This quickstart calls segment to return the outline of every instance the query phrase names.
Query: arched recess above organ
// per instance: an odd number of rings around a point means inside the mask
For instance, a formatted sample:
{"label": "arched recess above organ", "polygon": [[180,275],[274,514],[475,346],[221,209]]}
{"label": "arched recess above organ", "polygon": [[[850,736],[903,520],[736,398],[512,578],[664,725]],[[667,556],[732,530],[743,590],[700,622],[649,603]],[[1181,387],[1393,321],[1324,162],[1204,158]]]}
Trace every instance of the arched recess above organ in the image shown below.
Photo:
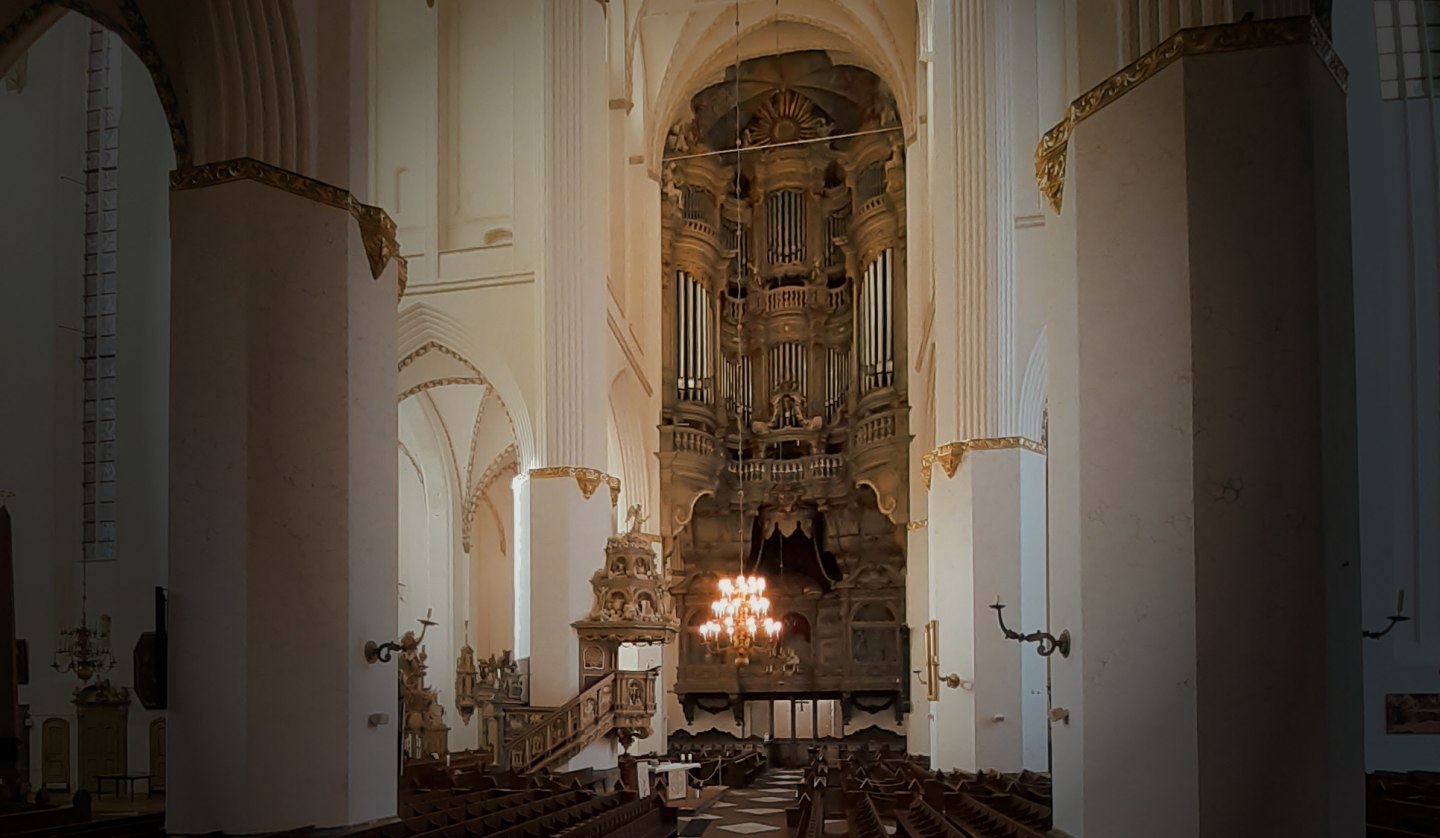
{"label": "arched recess above organ", "polygon": [[[683,117],[692,92],[717,81],[735,61],[799,51],[825,51],[842,63],[860,67],[883,79],[895,94],[901,124],[911,136],[918,125],[917,82],[913,68],[914,55],[924,54],[925,29],[920,22],[928,17],[919,6],[927,1],[877,4],[871,0],[789,0],[784,4],[744,4],[738,28],[733,5],[700,3],[677,20],[667,8],[665,26],[652,25],[652,9],[664,0],[642,0],[628,9],[625,74],[627,99],[637,96],[631,82],[644,82],[645,158],[651,177],[657,177],[667,129]],[[643,65],[643,74],[633,71]]]}

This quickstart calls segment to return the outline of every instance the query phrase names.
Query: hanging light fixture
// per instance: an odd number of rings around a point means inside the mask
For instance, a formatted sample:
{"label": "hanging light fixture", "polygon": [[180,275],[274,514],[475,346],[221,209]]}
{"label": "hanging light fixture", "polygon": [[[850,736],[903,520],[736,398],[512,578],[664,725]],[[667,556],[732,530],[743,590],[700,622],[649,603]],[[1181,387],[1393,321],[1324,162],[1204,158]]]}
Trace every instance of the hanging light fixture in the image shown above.
{"label": "hanging light fixture", "polygon": [[98,631],[88,624],[87,603],[87,571],[89,559],[81,559],[81,619],[78,626],[60,631],[58,646],[53,658],[52,668],[61,674],[73,672],[82,682],[87,682],[98,674],[106,674],[114,668],[116,661],[111,651],[110,616],[100,615]]}
{"label": "hanging light fixture", "polygon": [[[771,601],[764,595],[767,580],[762,576],[745,574],[746,561],[744,440],[745,422],[742,405],[743,396],[736,400],[738,454],[736,473],[740,512],[739,529],[739,574],[733,578],[721,578],[718,583],[718,597],[711,604],[712,618],[699,627],[700,637],[713,653],[733,652],[736,666],[746,666],[754,654],[774,654],[781,634],[781,623],[769,617]],[[740,4],[737,0],[735,12],[736,51],[735,74],[735,158],[734,197],[737,202],[741,199],[741,168],[742,122],[740,86],[741,60],[739,45],[740,23]],[[737,249],[737,286],[744,291],[747,265],[742,220],[737,210],[735,240]],[[743,308],[736,322],[737,360],[745,350],[742,337],[745,314]]]}

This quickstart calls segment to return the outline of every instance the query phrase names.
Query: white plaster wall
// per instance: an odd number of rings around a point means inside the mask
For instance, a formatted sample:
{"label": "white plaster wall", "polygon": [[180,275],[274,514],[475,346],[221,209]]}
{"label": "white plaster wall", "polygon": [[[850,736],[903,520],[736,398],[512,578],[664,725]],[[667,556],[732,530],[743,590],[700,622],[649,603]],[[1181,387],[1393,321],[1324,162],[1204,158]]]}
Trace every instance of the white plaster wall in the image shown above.
{"label": "white plaster wall", "polygon": [[[21,91],[0,90],[0,178],[9,193],[26,199],[0,203],[0,246],[6,254],[7,274],[0,282],[0,377],[6,397],[0,400],[0,488],[18,495],[7,503],[14,517],[18,632],[30,645],[30,684],[19,693],[32,712],[30,779],[39,784],[42,726],[45,718],[64,717],[71,725],[72,777],[78,769],[78,736],[71,693],[81,682],[49,669],[59,629],[79,621],[78,549],[81,541],[80,376],[84,219],[85,75],[89,20],[68,14],[28,51],[28,85]],[[140,633],[154,629],[154,588],[166,584],[168,476],[169,198],[167,174],[174,164],[167,124],[143,63],[123,49],[118,201],[117,540],[118,560],[89,565],[90,622],[110,614],[116,667],[108,676],[114,685],[133,686],[132,651]],[[131,701],[127,758],[132,771],[149,772],[149,724],[160,715]]]}
{"label": "white plaster wall", "polygon": [[[1352,237],[1354,275],[1363,607],[1363,629],[1381,629],[1395,608],[1397,590],[1406,590],[1406,614],[1413,618],[1380,641],[1364,641],[1366,770],[1440,770],[1440,750],[1433,736],[1386,735],[1383,704],[1387,693],[1440,693],[1440,563],[1433,558],[1440,543],[1440,519],[1433,513],[1440,498],[1440,390],[1437,386],[1440,319],[1436,317],[1440,256],[1437,252],[1436,135],[1431,102],[1383,102],[1379,96],[1379,68],[1371,3],[1339,0],[1334,5],[1335,43],[1351,74],[1348,92]],[[1413,325],[1417,341],[1412,348],[1409,336]]]}

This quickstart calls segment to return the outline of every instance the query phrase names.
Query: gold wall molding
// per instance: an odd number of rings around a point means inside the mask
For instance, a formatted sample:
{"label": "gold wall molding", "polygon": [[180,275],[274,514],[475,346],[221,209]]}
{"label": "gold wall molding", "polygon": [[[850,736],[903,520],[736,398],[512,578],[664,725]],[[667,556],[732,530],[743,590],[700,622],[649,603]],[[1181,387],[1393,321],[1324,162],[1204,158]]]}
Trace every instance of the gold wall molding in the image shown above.
{"label": "gold wall molding", "polygon": [[1017,436],[982,438],[963,441],[953,441],[937,447],[923,456],[921,463],[921,474],[927,490],[931,487],[932,474],[934,465],[939,464],[948,478],[953,478],[965,455],[973,451],[989,451],[1017,449],[1030,451],[1044,455],[1046,451],[1045,447],[1039,443],[1025,437]]}
{"label": "gold wall molding", "polygon": [[573,477],[586,500],[590,499],[602,483],[609,486],[612,506],[617,505],[620,491],[620,479],[593,468],[568,466],[533,468],[527,473],[531,479],[548,479],[564,477]]}
{"label": "gold wall molding", "polygon": [[911,532],[926,528],[928,525],[928,519],[916,519],[908,522],[906,526],[907,530]]}
{"label": "gold wall molding", "polygon": [[1035,166],[1037,185],[1052,210],[1059,214],[1062,205],[1069,141],[1077,125],[1181,59],[1191,56],[1310,43],[1343,92],[1348,85],[1348,72],[1319,23],[1313,17],[1301,16],[1183,29],[1076,99],[1069,106],[1064,120],[1043,135],[1037,147]]}
{"label": "gold wall molding", "polygon": [[202,188],[244,180],[248,180],[278,189],[299,197],[348,212],[357,222],[373,278],[378,279],[391,260],[396,261],[399,285],[397,298],[403,295],[408,279],[407,261],[400,255],[395,222],[383,209],[361,203],[348,190],[247,157],[180,168],[171,173],[171,190],[175,191]]}

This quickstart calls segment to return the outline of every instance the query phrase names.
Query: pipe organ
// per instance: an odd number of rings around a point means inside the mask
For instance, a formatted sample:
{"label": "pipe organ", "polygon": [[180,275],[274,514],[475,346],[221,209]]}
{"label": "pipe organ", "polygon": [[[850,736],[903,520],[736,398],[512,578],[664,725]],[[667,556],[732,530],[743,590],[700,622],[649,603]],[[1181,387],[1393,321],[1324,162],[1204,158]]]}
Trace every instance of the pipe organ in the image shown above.
{"label": "pipe organ", "polygon": [[[661,171],[665,347],[661,426],[661,533],[682,621],[681,660],[676,688],[688,717],[704,706],[777,696],[842,699],[846,708],[893,708],[897,723],[908,708],[908,647],[903,634],[909,443],[905,348],[904,148],[893,101],[881,82],[866,70],[833,64],[823,51],[757,58],[733,69],[748,83],[737,114],[733,79],[695,94],[691,119],[673,127]],[[786,627],[779,658],[740,667],[706,651],[693,627],[707,620],[716,577],[741,572],[766,575],[775,611]],[[774,80],[803,77],[812,88],[781,89]]]}

